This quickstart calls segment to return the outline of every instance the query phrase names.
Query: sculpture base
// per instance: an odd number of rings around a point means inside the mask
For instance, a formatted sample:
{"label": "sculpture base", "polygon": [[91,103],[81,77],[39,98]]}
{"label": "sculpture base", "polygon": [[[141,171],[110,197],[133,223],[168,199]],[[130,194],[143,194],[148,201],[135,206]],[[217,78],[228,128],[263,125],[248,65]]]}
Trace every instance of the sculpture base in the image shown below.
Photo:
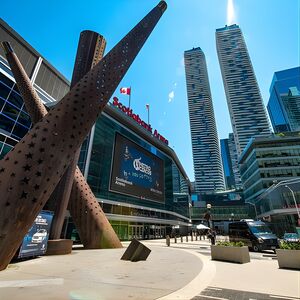
{"label": "sculpture base", "polygon": [[70,254],[72,251],[73,242],[72,240],[64,239],[57,239],[53,240],[48,240],[47,250],[46,255],[61,255]]}

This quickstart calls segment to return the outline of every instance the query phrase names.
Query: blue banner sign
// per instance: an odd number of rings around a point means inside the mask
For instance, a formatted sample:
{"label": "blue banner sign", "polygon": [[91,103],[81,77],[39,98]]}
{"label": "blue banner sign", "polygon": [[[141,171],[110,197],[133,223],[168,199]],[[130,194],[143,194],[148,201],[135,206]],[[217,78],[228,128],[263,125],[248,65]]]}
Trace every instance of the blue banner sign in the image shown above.
{"label": "blue banner sign", "polygon": [[34,223],[24,238],[19,253],[18,258],[29,257],[37,256],[45,254],[47,248],[47,244],[53,216],[52,212],[41,211],[39,215],[35,219]]}
{"label": "blue banner sign", "polygon": [[137,197],[143,199],[147,199],[160,202],[165,202],[164,191],[164,161],[140,146],[119,134],[116,134],[112,171],[111,175],[110,190],[116,192]]}

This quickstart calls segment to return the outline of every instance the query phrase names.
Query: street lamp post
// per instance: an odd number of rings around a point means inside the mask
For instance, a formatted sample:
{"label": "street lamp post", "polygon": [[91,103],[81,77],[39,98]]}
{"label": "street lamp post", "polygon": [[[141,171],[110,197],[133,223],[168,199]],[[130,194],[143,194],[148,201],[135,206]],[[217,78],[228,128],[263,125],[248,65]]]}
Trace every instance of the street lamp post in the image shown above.
{"label": "street lamp post", "polygon": [[296,200],[294,192],[288,185],[285,185],[285,187],[289,189],[292,194],[293,200],[295,204],[295,206],[298,216],[298,221],[300,218],[300,214],[298,206]]}
{"label": "street lamp post", "polygon": [[210,227],[212,227],[211,214],[211,210],[210,212],[211,206],[211,204],[207,204],[206,206],[207,210],[204,216],[204,219],[207,221],[208,227],[212,228]]}

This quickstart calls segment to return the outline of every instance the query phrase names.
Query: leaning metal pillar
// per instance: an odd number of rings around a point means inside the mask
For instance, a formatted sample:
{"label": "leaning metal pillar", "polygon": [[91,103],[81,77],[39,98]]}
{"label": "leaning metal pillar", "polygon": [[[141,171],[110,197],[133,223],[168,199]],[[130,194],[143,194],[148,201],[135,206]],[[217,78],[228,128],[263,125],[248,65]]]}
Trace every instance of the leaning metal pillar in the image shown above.
{"label": "leaning metal pillar", "polygon": [[0,270],[5,269],[21,243],[24,236],[32,224],[37,215],[48,199],[69,165],[73,160],[74,155],[112,95],[167,7],[166,2],[162,1],[127,34],[92,70],[88,72],[56,106],[50,110],[46,116],[33,127],[15,147],[0,162]]}
{"label": "leaning metal pillar", "polygon": [[[75,225],[79,233],[82,242],[85,248],[120,248],[122,245],[119,240],[112,227],[106,218],[97,200],[90,189],[78,167],[76,167],[75,177],[73,180],[72,196],[69,202],[69,209]],[[35,123],[48,113],[43,104],[40,100],[31,83],[21,64],[13,50],[7,42],[3,42],[7,58],[19,89],[22,96],[28,113],[30,114],[32,122]],[[87,31],[81,32],[81,38],[90,39],[92,41],[95,34],[100,37],[100,35]],[[91,205],[92,202],[93,210],[86,211],[86,207]],[[98,37],[95,41],[99,41]],[[99,47],[96,48],[99,52]]]}
{"label": "leaning metal pillar", "polygon": [[[104,37],[95,32],[89,31],[82,31],[80,37],[73,72],[71,83],[71,88],[95,65],[102,59],[106,44]],[[55,211],[50,235],[50,239],[55,241],[49,241],[49,246],[56,248],[55,245],[60,242],[61,233],[69,201],[76,168],[80,153],[80,146],[75,154],[73,162],[69,166],[60,182],[57,186],[56,189],[52,195],[52,200],[55,204]],[[57,251],[53,252],[57,254]]]}

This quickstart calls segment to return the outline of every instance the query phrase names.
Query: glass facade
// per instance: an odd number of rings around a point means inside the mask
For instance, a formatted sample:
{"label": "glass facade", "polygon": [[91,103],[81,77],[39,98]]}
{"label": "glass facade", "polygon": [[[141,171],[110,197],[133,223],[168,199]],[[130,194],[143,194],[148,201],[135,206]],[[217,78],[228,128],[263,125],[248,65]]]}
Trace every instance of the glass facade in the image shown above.
{"label": "glass facade", "polygon": [[[212,220],[217,221],[228,221],[233,219],[234,217],[234,220],[249,219],[250,217],[254,217],[253,213],[251,209],[252,208],[247,205],[243,205],[235,206],[237,205],[234,205],[230,206],[214,206],[210,209],[211,217],[212,215]],[[204,216],[207,211],[207,208],[203,208],[193,207],[191,211],[191,216],[193,220],[200,220],[204,221]]]}
{"label": "glass facade", "polygon": [[4,131],[12,137],[16,139],[21,139],[27,132],[31,125],[30,117],[27,113],[23,103],[23,101],[14,82],[0,72],[0,130]]}
{"label": "glass facade", "polygon": [[234,189],[235,187],[235,183],[233,171],[232,166],[232,160],[230,154],[228,142],[228,139],[221,139],[220,141],[221,149],[221,153],[223,168],[225,181],[226,185],[226,189]]}
{"label": "glass facade", "polygon": [[257,210],[258,215],[266,218],[270,224],[273,230],[278,236],[282,237],[285,232],[296,232],[296,227],[300,225],[297,222],[298,217],[297,213],[296,204],[300,212],[300,177],[299,179],[295,179],[283,181],[280,181],[260,196],[255,203]]}
{"label": "glass facade", "polygon": [[300,129],[300,97],[299,93],[300,89],[300,67],[297,67],[273,73],[274,74],[273,79],[270,88],[270,96],[269,101],[267,107],[273,128],[274,132],[296,131]]}
{"label": "glass facade", "polygon": [[[128,209],[128,205],[142,206],[144,209],[149,208],[174,212],[186,217],[181,220],[186,222],[189,217],[189,187],[187,181],[179,170],[173,159],[144,139],[138,135],[110,117],[107,113],[103,113],[96,123],[91,151],[90,161],[88,163],[88,175],[87,180],[96,197],[104,201],[114,201],[120,204],[126,204]],[[160,203],[155,201],[147,200],[123,194],[110,191],[110,180],[113,156],[113,152],[116,132],[142,147],[164,161],[164,169],[165,203]],[[84,153],[81,158],[86,159]],[[111,109],[117,110],[117,109],[111,106]],[[124,119],[128,117],[124,113]],[[83,150],[86,152],[89,150]]]}
{"label": "glass facade", "polygon": [[300,136],[296,134],[293,136],[277,136],[273,135],[268,138],[255,138],[242,155],[240,162],[241,166],[241,176],[244,187],[245,202],[252,202],[256,201],[257,197],[276,182],[290,179],[300,177]]}

